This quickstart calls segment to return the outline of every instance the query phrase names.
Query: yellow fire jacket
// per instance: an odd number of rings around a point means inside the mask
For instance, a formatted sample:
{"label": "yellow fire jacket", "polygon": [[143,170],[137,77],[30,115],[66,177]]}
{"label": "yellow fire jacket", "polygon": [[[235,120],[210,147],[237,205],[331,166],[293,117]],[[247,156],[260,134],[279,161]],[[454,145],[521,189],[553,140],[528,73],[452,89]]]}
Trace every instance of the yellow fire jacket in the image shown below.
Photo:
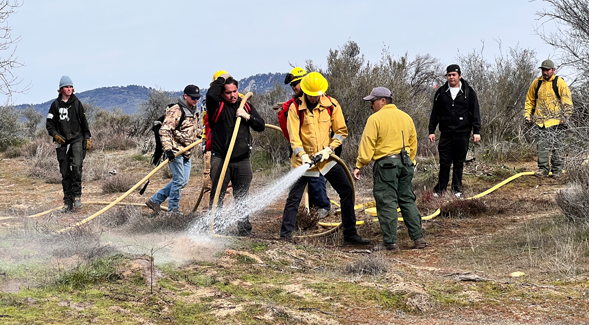
{"label": "yellow fire jacket", "polygon": [[[549,81],[545,81],[542,76],[533,81],[528,91],[525,105],[524,114],[525,119],[529,117],[540,127],[549,127],[563,123],[563,119],[571,116],[573,106],[571,94],[568,86],[565,81],[560,77],[557,82],[560,98],[560,102],[554,92],[552,82],[556,76],[554,74]],[[538,82],[542,82],[538,92],[538,97],[536,100],[536,90]],[[535,108],[533,116],[531,111]]]}
{"label": "yellow fire jacket", "polygon": [[406,149],[411,159],[414,163],[417,150],[417,138],[415,126],[411,117],[406,113],[400,110],[394,104],[387,104],[378,111],[369,117],[365,126],[358,151],[356,166],[358,169],[369,164],[371,160],[376,160],[394,154],[399,154],[403,147],[403,140]]}
{"label": "yellow fire jacket", "polygon": [[[311,156],[328,146],[330,146],[334,149],[342,144],[348,133],[341,107],[337,100],[333,98],[329,98],[325,95],[321,96],[319,104],[310,112],[306,104],[306,95],[301,96],[301,103],[298,108],[295,103],[291,104],[289,108],[287,127],[293,154],[291,158],[291,167],[296,168],[302,165],[302,161],[299,157],[306,153]],[[307,171],[304,175],[314,177],[319,176],[319,172],[325,174],[337,163],[331,159],[327,159]],[[301,114],[303,122],[301,126],[301,120],[298,115]],[[332,129],[334,133],[333,139],[331,136]],[[331,115],[328,113],[331,109]]]}

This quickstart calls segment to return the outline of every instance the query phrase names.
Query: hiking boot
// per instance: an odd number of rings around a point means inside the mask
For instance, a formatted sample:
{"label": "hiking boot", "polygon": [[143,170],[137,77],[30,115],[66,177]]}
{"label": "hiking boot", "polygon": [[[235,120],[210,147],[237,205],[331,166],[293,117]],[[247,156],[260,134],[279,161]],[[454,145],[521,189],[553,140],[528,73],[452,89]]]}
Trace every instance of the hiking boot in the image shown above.
{"label": "hiking boot", "polygon": [[286,237],[281,236],[279,239],[279,241],[287,243],[295,244],[295,242],[294,238],[290,236]]}
{"label": "hiking boot", "polygon": [[552,172],[552,173],[551,177],[557,179],[561,177],[561,172]]}
{"label": "hiking boot", "polygon": [[248,221],[250,220],[245,220],[241,221],[238,221],[237,225],[238,231],[238,236],[245,237],[249,236],[251,235],[252,227],[250,222]]}
{"label": "hiking boot", "polygon": [[73,211],[73,205],[71,203],[67,203],[58,211],[62,213],[67,213],[71,211],[72,209]]}
{"label": "hiking boot", "polygon": [[176,218],[180,216],[181,216],[180,211],[177,209],[172,209],[167,212],[167,216],[172,218]]}
{"label": "hiking boot", "polygon": [[81,208],[82,206],[81,197],[75,197],[74,200],[73,207],[76,208]]}
{"label": "hiking boot", "polygon": [[344,238],[344,244],[347,245],[365,245],[370,244],[370,240],[362,238],[362,237],[358,235],[354,235],[354,236],[348,238]]}
{"label": "hiking boot", "polygon": [[385,250],[390,251],[398,251],[400,250],[398,244],[396,243],[389,243],[387,244],[383,243],[379,243],[379,244],[373,247],[373,251],[381,251]]}
{"label": "hiking boot", "polygon": [[323,219],[329,216],[329,210],[324,208],[321,208],[317,210],[317,214],[319,218],[319,219]]}
{"label": "hiking boot", "polygon": [[537,170],[539,171],[534,172],[534,176],[541,178],[544,177],[548,176],[550,174],[546,171],[542,170]]}
{"label": "hiking boot", "polygon": [[423,237],[415,240],[414,241],[414,245],[415,243],[414,249],[423,249],[428,246],[424,238]]}
{"label": "hiking boot", "polygon": [[159,213],[161,210],[160,204],[158,204],[150,200],[149,200],[145,203],[147,207],[148,207],[154,211]]}

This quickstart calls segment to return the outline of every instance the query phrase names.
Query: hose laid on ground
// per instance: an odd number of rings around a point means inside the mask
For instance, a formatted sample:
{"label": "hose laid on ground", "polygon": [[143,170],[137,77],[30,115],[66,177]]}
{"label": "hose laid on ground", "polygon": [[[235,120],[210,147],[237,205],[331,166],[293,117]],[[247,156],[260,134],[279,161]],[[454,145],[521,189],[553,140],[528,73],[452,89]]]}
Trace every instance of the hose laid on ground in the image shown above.
{"label": "hose laid on ground", "polygon": [[[57,233],[62,233],[67,231],[73,228],[84,224],[88,222],[97,217],[108,210],[121,201],[129,195],[138,188],[145,182],[154,174],[164,166],[168,164],[169,160],[167,159],[161,163],[147,175],[130,189],[114,201],[105,207],[94,214],[78,222],[71,226],[69,226],[57,231]],[[179,151],[175,155],[176,158],[183,153],[189,150],[202,142],[202,139],[200,139]]]}
{"label": "hose laid on ground", "polygon": [[[214,236],[214,225],[215,215],[223,181],[224,181],[225,174],[230,160],[234,145],[242,118],[237,118],[235,124],[230,144],[224,159],[223,165],[215,193],[213,203],[211,210],[210,234]],[[240,104],[238,110],[243,108],[248,99],[253,95],[251,92],[248,92],[242,99]]]}
{"label": "hose laid on ground", "polygon": [[[61,207],[57,207],[59,208],[55,208],[38,213],[33,215],[27,216],[27,218],[34,218],[49,214],[50,213],[61,209]],[[94,204],[101,205],[107,205],[111,203],[112,202],[92,201],[85,201],[87,202],[82,202],[83,205],[90,205]],[[117,205],[123,205],[138,206],[147,207],[145,204],[141,203],[117,203]],[[0,217],[0,220],[13,219],[19,218],[17,217]],[[167,209],[168,208],[164,206],[160,207],[163,209]]]}
{"label": "hose laid on ground", "polygon": [[[354,203],[355,201],[355,191],[354,182],[351,174],[345,163],[336,155],[332,153],[329,158],[331,158],[341,165],[346,173],[352,187],[353,198],[352,199]],[[311,238],[324,236],[334,232],[338,230],[342,225],[341,223],[338,223],[335,227],[325,232],[320,233],[316,234],[299,236],[292,236],[295,238]]]}
{"label": "hose laid on ground", "polygon": [[[485,191],[481,193],[471,197],[464,199],[467,200],[476,199],[487,195],[491,193],[506,184],[522,176],[534,175],[534,172],[522,172],[508,178]],[[422,218],[422,220],[430,220],[434,218],[440,214],[441,210],[437,209],[434,213],[428,216]],[[376,216],[376,207],[365,209],[366,214],[373,216]],[[338,227],[340,223],[320,223],[318,224],[324,227]],[[355,224],[360,225],[364,224],[364,221],[360,221]],[[398,217],[398,221],[404,221],[402,217]],[[379,220],[376,218],[371,221],[376,222]],[[399,207],[396,211],[400,212]]]}

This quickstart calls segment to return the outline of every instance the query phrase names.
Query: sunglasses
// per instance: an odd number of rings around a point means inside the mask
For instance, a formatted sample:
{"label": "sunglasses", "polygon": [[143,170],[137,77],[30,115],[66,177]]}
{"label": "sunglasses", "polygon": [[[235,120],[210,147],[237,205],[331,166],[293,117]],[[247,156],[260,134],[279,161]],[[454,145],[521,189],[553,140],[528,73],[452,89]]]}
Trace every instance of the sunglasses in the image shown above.
{"label": "sunglasses", "polygon": [[377,97],[375,98],[371,100],[370,101],[372,105],[375,101],[382,99],[381,98],[381,97]]}
{"label": "sunglasses", "polygon": [[296,80],[298,81],[291,82],[290,85],[292,87],[296,87],[299,83],[300,85],[301,80]]}
{"label": "sunglasses", "polygon": [[188,96],[194,101],[196,101],[200,98],[198,97]]}

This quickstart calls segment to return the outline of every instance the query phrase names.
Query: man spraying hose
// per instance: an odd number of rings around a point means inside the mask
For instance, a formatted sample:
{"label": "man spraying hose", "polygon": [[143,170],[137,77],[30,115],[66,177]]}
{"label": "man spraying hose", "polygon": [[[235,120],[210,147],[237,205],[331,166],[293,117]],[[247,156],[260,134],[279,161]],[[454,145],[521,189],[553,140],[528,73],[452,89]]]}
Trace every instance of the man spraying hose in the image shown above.
{"label": "man spraying hose", "polygon": [[[291,187],[284,209],[282,226],[280,233],[280,238],[292,242],[292,233],[295,227],[298,208],[306,185],[311,177],[318,177],[320,173],[328,180],[340,197],[342,220],[345,244],[356,245],[356,244],[365,245],[371,242],[358,235],[356,227],[356,218],[354,210],[354,197],[353,188],[342,166],[333,161],[330,156],[334,149],[341,145],[348,134],[341,107],[336,100],[325,95],[328,85],[327,80],[320,74],[312,71],[301,80],[301,88],[304,93],[298,106],[294,103],[290,105],[288,116],[288,131],[293,154],[291,158],[291,167],[296,168],[304,164],[314,165]],[[316,165],[311,159],[312,155],[315,159]],[[333,139],[331,135],[332,128],[334,133]]]}
{"label": "man spraying hose", "polygon": [[[283,104],[277,113],[280,127],[287,140],[290,141],[287,125],[288,113],[291,104],[300,105],[303,94],[300,83],[304,76],[307,75],[307,71],[299,67],[294,67],[287,75],[285,79],[285,84],[289,84],[293,92],[292,98]],[[309,207],[317,207],[317,213],[320,219],[322,219],[328,216],[331,208],[331,203],[326,193],[326,189],[325,178],[320,173],[318,177],[309,178],[308,186],[309,198]],[[289,145],[290,153],[292,156],[292,149]]]}

